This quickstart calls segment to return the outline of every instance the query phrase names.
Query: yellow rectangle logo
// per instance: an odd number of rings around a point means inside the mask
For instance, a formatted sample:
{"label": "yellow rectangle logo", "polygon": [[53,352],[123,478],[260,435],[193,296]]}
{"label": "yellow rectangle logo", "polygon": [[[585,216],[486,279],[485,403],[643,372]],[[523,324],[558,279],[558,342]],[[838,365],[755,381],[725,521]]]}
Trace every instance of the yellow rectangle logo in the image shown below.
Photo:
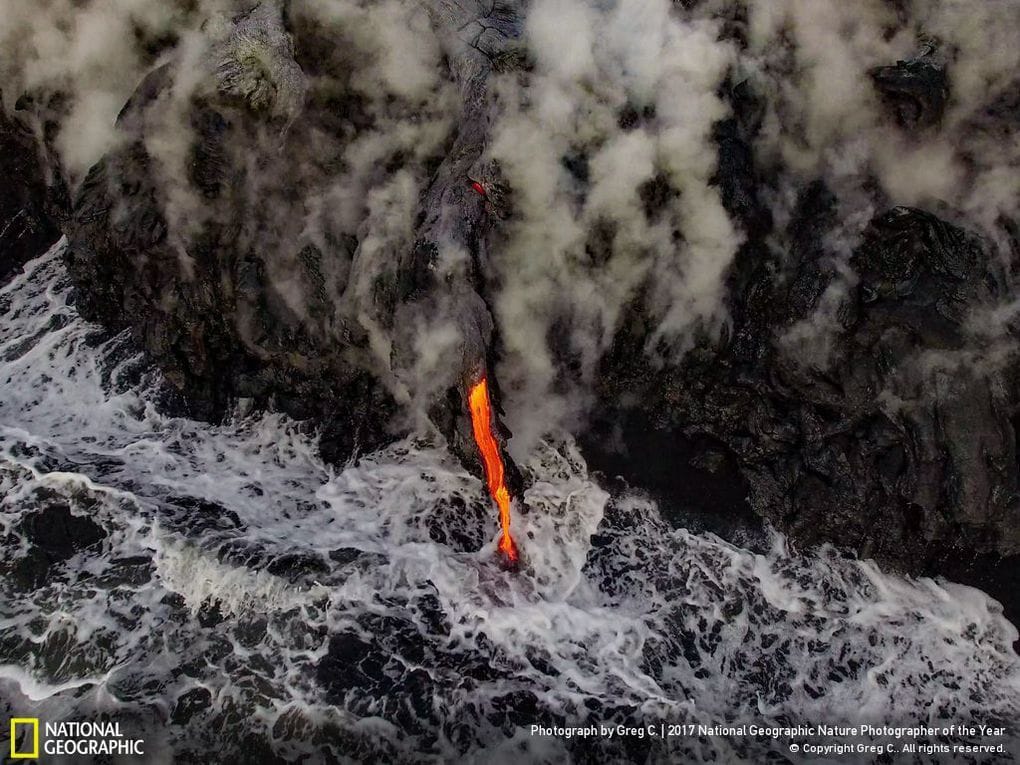
{"label": "yellow rectangle logo", "polygon": [[[10,718],[10,759],[37,759],[39,756],[39,722],[38,718]],[[16,751],[16,736],[18,726],[32,726],[32,748],[30,752],[20,752]]]}

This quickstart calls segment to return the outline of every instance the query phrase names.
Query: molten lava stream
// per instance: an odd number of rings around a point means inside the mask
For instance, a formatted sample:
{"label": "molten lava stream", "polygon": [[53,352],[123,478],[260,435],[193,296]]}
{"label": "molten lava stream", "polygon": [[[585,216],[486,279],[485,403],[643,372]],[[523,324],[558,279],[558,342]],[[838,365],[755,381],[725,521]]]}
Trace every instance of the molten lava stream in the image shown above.
{"label": "molten lava stream", "polygon": [[508,564],[515,564],[519,557],[516,545],[510,533],[510,509],[511,497],[505,482],[505,471],[498,444],[492,432],[492,421],[491,406],[487,386],[487,380],[483,377],[469,392],[469,408],[472,421],[474,439],[482,456],[489,491],[498,506],[500,522],[502,531],[498,549]]}

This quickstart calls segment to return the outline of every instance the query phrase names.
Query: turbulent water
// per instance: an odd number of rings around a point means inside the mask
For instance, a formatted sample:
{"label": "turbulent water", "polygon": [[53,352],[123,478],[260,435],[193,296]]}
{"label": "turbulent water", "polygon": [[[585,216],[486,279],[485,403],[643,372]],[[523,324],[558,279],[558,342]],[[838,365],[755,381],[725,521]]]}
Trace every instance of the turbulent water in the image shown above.
{"label": "turbulent water", "polygon": [[[76,316],[57,247],[0,292],[0,457],[2,569],[0,622],[0,712],[50,720],[117,719],[126,733],[145,736],[147,758],[189,761],[353,761],[576,762],[783,761],[793,736],[533,736],[531,726],[710,724],[778,726],[871,723],[938,726],[968,722],[1006,726],[1010,734],[974,743],[1005,743],[1004,762],[1019,758],[1020,664],[1010,648],[1018,633],[984,593],[955,584],[895,577],[826,549],[811,555],[792,553],[778,535],[765,555],[664,525],[654,505],[638,496],[610,497],[589,478],[583,461],[569,440],[545,442],[525,467],[532,481],[514,528],[526,563],[518,574],[501,570],[494,552],[498,528],[482,483],[464,471],[433,438],[413,436],[338,473],[318,461],[312,435],[278,415],[243,415],[217,426],[163,416],[153,406],[162,386],[121,337],[109,338]],[[859,740],[896,741],[874,734]]]}

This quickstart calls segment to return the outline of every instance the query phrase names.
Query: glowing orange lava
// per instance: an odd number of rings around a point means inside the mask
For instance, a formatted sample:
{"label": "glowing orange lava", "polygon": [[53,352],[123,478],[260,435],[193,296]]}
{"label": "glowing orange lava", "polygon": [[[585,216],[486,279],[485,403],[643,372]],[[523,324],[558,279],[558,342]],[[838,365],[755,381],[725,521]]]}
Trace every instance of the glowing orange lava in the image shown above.
{"label": "glowing orange lava", "polygon": [[489,491],[498,506],[502,533],[498,549],[511,564],[518,560],[518,552],[510,532],[510,494],[505,482],[504,467],[499,448],[491,430],[492,416],[486,378],[483,377],[469,392],[469,404],[474,438],[482,456]]}

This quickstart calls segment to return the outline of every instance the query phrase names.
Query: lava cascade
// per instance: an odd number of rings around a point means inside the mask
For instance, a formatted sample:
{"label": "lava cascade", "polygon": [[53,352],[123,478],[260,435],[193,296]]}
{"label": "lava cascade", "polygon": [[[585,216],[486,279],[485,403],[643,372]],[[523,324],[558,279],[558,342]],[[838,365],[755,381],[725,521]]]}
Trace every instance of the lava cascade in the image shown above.
{"label": "lava cascade", "polygon": [[517,547],[510,533],[510,509],[511,497],[505,481],[505,470],[498,444],[492,432],[492,413],[486,378],[483,378],[471,388],[469,395],[469,406],[474,438],[482,457],[489,491],[498,506],[501,529],[501,536],[498,546],[499,551],[510,564],[518,560]]}

